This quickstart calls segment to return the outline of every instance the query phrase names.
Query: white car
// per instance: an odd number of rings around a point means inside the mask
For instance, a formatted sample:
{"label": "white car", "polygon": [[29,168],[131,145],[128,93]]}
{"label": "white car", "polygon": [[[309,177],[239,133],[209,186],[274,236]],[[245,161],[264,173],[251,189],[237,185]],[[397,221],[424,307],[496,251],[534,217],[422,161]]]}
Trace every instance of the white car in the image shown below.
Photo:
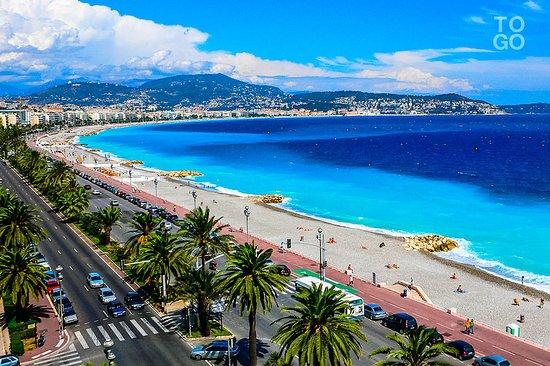
{"label": "white car", "polygon": [[164,222],[164,228],[167,230],[171,230],[172,228],[172,224],[169,222]]}
{"label": "white car", "polygon": [[98,298],[102,304],[107,304],[111,302],[116,300],[116,297],[114,293],[110,288],[106,287],[99,289],[99,291]]}
{"label": "white car", "polygon": [[93,195],[100,195],[100,191],[96,189],[95,188],[92,192]]}
{"label": "white car", "polygon": [[73,324],[78,322],[78,319],[74,309],[70,309],[63,312],[63,321],[65,325]]}
{"label": "white car", "polygon": [[111,200],[110,205],[113,206],[119,206],[119,204],[118,200]]}

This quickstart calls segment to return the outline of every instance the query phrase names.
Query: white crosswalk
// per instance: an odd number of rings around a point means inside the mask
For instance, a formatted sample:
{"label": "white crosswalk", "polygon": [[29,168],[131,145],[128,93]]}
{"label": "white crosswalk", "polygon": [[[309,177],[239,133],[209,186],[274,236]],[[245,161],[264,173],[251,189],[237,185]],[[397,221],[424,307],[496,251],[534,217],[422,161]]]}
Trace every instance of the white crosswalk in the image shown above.
{"label": "white crosswalk", "polygon": [[[155,335],[163,332],[166,333],[171,332],[163,326],[158,318],[154,317],[145,318],[145,316],[137,319],[123,320],[103,325],[99,325],[96,327],[92,326],[83,330],[74,331],[76,345],[83,349],[87,349],[94,346],[101,346],[106,339],[123,342],[129,339],[135,339],[140,336],[145,337],[149,335]],[[100,334],[101,338],[97,335]],[[145,330],[143,326],[145,324]]]}
{"label": "white crosswalk", "polygon": [[75,346],[71,345],[67,350],[60,352],[44,358],[40,358],[39,360],[35,361],[31,361],[30,365],[37,366],[71,366],[82,365],[83,362],[77,351]]}
{"label": "white crosswalk", "polygon": [[285,288],[281,291],[277,291],[281,294],[292,294],[296,292],[295,285],[292,283],[288,283]]}

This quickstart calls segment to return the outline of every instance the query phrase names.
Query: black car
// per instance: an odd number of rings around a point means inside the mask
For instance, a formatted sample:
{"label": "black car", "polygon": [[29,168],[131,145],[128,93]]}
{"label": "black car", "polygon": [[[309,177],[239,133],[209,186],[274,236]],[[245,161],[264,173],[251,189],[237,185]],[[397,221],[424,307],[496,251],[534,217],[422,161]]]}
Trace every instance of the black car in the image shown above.
{"label": "black car", "polygon": [[124,298],[124,300],[129,309],[135,310],[144,308],[145,304],[142,298],[137,292],[131,291],[129,292],[128,292]]}
{"label": "black car", "polygon": [[435,344],[444,342],[444,338],[442,334],[438,332],[436,328],[432,328],[433,331],[432,336],[430,339],[430,344],[434,345]]}
{"label": "black car", "polygon": [[289,276],[291,275],[291,271],[286,265],[282,264],[277,264],[276,266],[279,270],[279,274],[280,274],[284,276]]}
{"label": "black car", "polygon": [[475,355],[475,351],[472,345],[462,340],[456,340],[454,341],[448,342],[447,345],[456,350],[456,354],[451,354],[461,360],[472,359]]}
{"label": "black car", "polygon": [[91,185],[87,184],[85,184],[84,187],[85,190],[90,190],[91,189]]}
{"label": "black car", "polygon": [[385,326],[397,332],[403,333],[407,331],[414,330],[417,328],[417,323],[416,319],[412,316],[406,313],[395,313],[383,319],[381,323]]}
{"label": "black car", "polygon": [[107,310],[112,317],[117,318],[115,317],[120,317],[126,315],[126,310],[122,303],[120,301],[116,300],[108,303],[107,308]]}

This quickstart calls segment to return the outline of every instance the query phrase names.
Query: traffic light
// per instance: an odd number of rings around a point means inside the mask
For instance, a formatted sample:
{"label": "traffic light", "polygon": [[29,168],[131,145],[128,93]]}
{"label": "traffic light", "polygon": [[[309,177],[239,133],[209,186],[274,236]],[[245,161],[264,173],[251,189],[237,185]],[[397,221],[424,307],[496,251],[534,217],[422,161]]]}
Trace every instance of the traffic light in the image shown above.
{"label": "traffic light", "polygon": [[291,245],[291,240],[289,237],[286,241],[287,247],[287,249],[290,249],[292,244]]}

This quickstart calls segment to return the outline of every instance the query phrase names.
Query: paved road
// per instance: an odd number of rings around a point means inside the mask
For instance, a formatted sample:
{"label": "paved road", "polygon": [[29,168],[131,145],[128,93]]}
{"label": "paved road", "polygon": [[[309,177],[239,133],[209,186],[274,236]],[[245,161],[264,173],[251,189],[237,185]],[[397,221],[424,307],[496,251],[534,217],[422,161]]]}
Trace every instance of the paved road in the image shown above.
{"label": "paved road", "polygon": [[[138,312],[133,311],[121,319],[114,319],[106,315],[104,306],[99,303],[96,290],[89,289],[85,280],[88,272],[96,271],[101,273],[107,285],[121,298],[131,289],[116,273],[112,271],[100,257],[33,192],[13,171],[4,164],[0,164],[0,175],[3,179],[3,184],[25,201],[31,203],[36,207],[49,237],[38,247],[53,268],[60,264],[64,267],[63,287],[72,301],[79,319],[79,324],[67,327],[73,339],[72,346],[59,355],[35,362],[37,366],[58,365],[77,365],[89,361],[98,363],[104,360],[103,349],[100,345],[107,336],[115,342],[113,350],[117,357],[117,365],[206,365],[206,363],[189,360],[189,348],[178,336],[167,331],[150,307]],[[57,336],[57,334],[48,334],[48,336]]]}
{"label": "paved road", "polygon": [[[291,281],[285,290],[280,293],[278,299],[279,307],[274,307],[271,312],[261,315],[258,319],[258,336],[261,341],[261,347],[259,347],[260,363],[266,358],[269,353],[278,350],[278,346],[272,343],[270,339],[274,336],[277,325],[271,325],[272,322],[284,316],[281,310],[283,307],[295,305],[295,301],[290,297],[295,291],[294,286]],[[90,197],[90,210],[94,211],[108,206],[112,199],[118,199],[123,216],[118,227],[113,228],[113,238],[119,241],[124,241],[128,238],[129,222],[136,211],[144,211],[131,203],[120,198],[108,191],[92,184],[92,188],[100,191],[100,195]],[[384,358],[381,356],[368,360],[367,354],[380,346],[392,345],[385,337],[389,333],[388,329],[376,322],[365,319],[363,323],[363,329],[368,338],[368,342],[363,344],[364,356],[359,360],[353,362],[357,365],[372,365],[377,360]],[[246,318],[240,316],[238,309],[224,313],[223,322],[236,336],[241,347],[247,347],[244,339],[248,337],[248,324]],[[454,365],[462,365],[467,364],[446,355],[441,358]],[[247,364],[247,358],[245,352],[238,357],[241,364]],[[79,183],[83,185],[90,182],[78,177]],[[185,323],[181,318],[179,323]],[[223,260],[219,260],[221,267]]]}

